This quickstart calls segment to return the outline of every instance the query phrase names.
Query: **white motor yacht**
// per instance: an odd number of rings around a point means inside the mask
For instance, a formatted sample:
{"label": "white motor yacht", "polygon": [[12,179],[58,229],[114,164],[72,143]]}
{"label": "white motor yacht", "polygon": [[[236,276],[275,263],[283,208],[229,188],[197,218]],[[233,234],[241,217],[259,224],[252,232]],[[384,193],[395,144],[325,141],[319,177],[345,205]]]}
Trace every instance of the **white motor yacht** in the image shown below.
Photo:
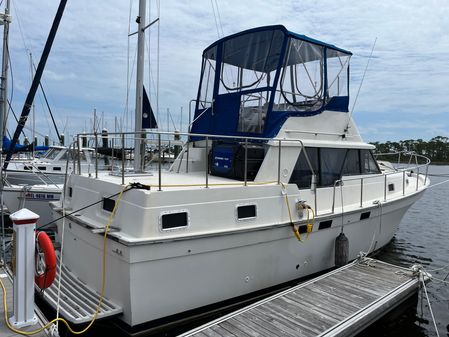
{"label": "white motor yacht", "polygon": [[[156,169],[152,174],[114,175],[103,172],[94,177],[72,174],[67,181],[65,199],[50,203],[55,219],[68,214],[57,222],[59,240],[63,240],[63,302],[60,313],[73,322],[82,324],[91,320],[96,308],[98,296],[105,296],[98,318],[114,315],[121,324],[132,331],[177,321],[239,300],[334,267],[337,237],[343,232],[348,241],[348,258],[353,261],[361,252],[370,253],[384,247],[394,236],[407,209],[418,200],[429,185],[426,169],[429,162],[402,169],[392,167],[382,171],[372,153],[374,146],[363,141],[348,111],[350,52],[330,44],[288,31],[285,27],[278,25],[251,29],[221,39],[205,48],[195,112],[187,143],[169,170]],[[58,292],[56,283],[41,295],[56,309]],[[152,135],[160,138],[162,133]]]}

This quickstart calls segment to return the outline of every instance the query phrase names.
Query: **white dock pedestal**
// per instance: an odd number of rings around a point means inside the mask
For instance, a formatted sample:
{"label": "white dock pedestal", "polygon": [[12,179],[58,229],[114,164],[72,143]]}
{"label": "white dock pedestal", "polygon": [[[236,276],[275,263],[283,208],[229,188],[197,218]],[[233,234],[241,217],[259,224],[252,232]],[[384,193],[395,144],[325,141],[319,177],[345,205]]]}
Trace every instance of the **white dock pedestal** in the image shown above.
{"label": "white dock pedestal", "polygon": [[36,223],[40,216],[25,208],[10,215],[13,225],[13,229],[15,233],[15,254],[16,258],[15,265],[15,272],[13,276],[13,300],[14,310],[13,315],[9,320],[12,325],[16,328],[20,328],[25,326],[34,325],[38,322],[34,309],[34,285],[35,263],[35,231]]}

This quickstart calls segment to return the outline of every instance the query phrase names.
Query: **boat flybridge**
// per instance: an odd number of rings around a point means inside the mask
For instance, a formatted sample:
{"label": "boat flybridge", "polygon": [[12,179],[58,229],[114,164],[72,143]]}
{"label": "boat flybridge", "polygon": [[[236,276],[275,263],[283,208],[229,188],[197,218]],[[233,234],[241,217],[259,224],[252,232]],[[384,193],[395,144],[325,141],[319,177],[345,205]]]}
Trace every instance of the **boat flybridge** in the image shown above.
{"label": "boat flybridge", "polygon": [[[82,323],[91,320],[101,293],[104,280],[104,301],[98,317],[117,315],[118,320],[130,329],[151,328],[169,321],[174,321],[249,297],[264,290],[334,267],[336,239],[342,232],[349,242],[348,257],[354,260],[361,252],[370,253],[386,245],[393,237],[405,212],[422,194],[429,185],[426,168],[429,162],[416,161],[416,165],[381,171],[372,151],[375,147],[364,142],[348,113],[350,52],[329,44],[288,31],[285,27],[278,25],[252,29],[220,39],[204,51],[196,106],[186,144],[169,170],[157,169],[151,172],[125,174],[98,173],[93,177],[71,174],[66,184],[64,198],[51,204],[54,217],[68,216],[58,220],[58,240],[64,240],[60,254],[63,260],[62,291],[65,297],[61,312],[73,322]],[[44,299],[56,307],[57,283],[43,293]],[[172,135],[162,132],[147,132],[147,139],[156,142]],[[120,134],[116,143],[125,146],[124,138],[135,134]],[[82,297],[89,289],[95,296]],[[106,262],[102,273],[102,257],[105,253]],[[73,290],[81,280],[80,291]]]}

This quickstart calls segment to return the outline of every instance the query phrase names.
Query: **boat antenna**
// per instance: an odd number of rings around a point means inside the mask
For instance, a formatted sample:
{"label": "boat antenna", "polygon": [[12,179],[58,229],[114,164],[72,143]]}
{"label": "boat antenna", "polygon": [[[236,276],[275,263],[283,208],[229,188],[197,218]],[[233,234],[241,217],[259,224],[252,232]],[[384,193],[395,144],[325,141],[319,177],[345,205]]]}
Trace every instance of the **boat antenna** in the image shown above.
{"label": "boat antenna", "polygon": [[367,62],[361,81],[355,98],[354,103],[348,117],[348,122],[346,127],[344,131],[346,133],[349,127],[350,122],[359,94],[365,77],[370,61],[372,57],[375,46],[377,41],[377,37],[376,37],[373,44],[370,55]]}

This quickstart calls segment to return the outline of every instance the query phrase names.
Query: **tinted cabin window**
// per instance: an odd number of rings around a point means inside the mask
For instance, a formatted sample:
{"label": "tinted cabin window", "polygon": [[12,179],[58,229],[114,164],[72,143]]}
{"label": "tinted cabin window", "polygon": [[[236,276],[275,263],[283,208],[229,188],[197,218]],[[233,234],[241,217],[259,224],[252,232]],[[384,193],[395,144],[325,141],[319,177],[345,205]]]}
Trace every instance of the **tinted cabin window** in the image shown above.
{"label": "tinted cabin window", "polygon": [[348,149],[346,153],[345,160],[342,172],[342,176],[349,175],[360,175],[361,173],[360,167],[359,150],[355,149]]}
{"label": "tinted cabin window", "polygon": [[380,173],[380,170],[370,150],[360,150],[360,152],[362,171],[363,174],[376,174]]}
{"label": "tinted cabin window", "polygon": [[112,212],[115,206],[115,200],[108,198],[103,198],[103,209],[109,212]]}
{"label": "tinted cabin window", "polygon": [[344,161],[345,157],[346,149],[324,148],[319,148],[320,160],[320,177],[319,181],[321,186],[333,186],[334,182],[340,179],[341,175],[342,168]]}
{"label": "tinted cabin window", "polygon": [[[311,171],[305,156],[304,151],[301,151],[291,176],[289,183],[295,183],[300,188],[307,188],[311,186],[312,171]],[[306,148],[306,151],[313,169],[317,174],[318,170],[318,148]]]}
{"label": "tinted cabin window", "polygon": [[[332,185],[343,176],[366,174],[375,174],[380,173],[377,163],[369,150],[331,148],[306,148],[307,153],[314,171],[317,175],[317,186],[322,187],[334,186]],[[301,151],[290,179],[289,183],[295,183],[300,188],[309,188],[311,185],[312,172],[310,169],[303,151]]]}
{"label": "tinted cabin window", "polygon": [[237,209],[237,213],[239,221],[240,220],[244,219],[255,218],[257,213],[256,212],[256,205],[246,205],[244,206],[239,206]]}
{"label": "tinted cabin window", "polygon": [[162,230],[171,229],[185,227],[187,227],[188,223],[188,216],[187,212],[180,212],[178,213],[163,214],[162,217]]}

